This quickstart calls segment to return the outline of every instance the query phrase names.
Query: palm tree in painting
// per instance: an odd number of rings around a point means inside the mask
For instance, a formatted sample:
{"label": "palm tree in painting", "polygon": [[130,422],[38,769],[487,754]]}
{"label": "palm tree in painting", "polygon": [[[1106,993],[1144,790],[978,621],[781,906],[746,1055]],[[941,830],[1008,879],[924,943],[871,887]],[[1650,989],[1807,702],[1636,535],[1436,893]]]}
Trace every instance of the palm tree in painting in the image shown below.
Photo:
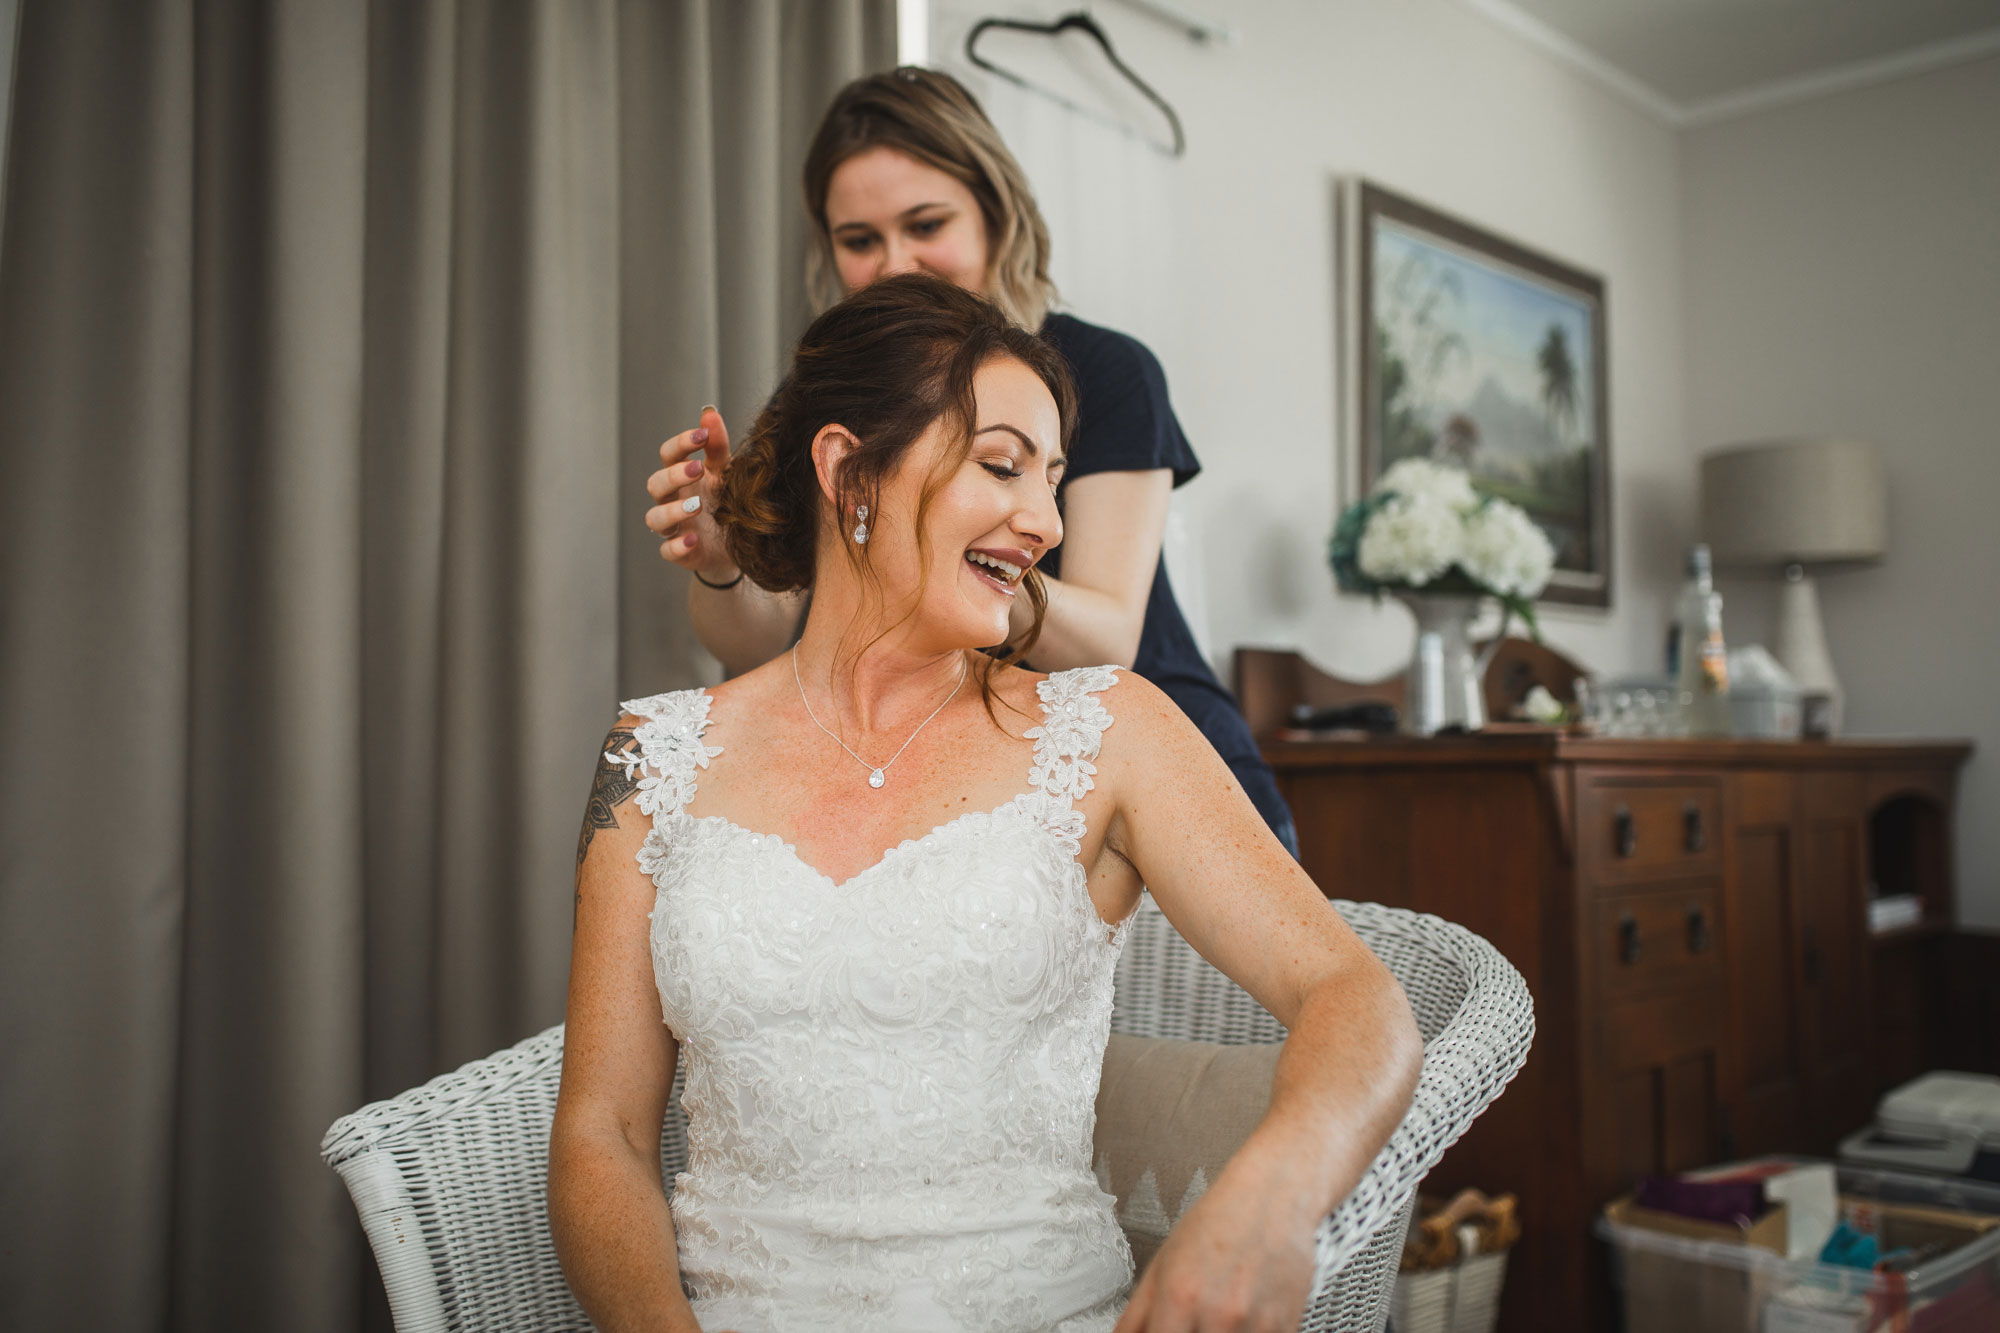
{"label": "palm tree in painting", "polygon": [[1565,332],[1559,324],[1551,323],[1538,352],[1538,362],[1543,382],[1543,404],[1553,432],[1561,440],[1565,434],[1564,427],[1573,423],[1576,409],[1576,368],[1569,349]]}
{"label": "palm tree in painting", "polygon": [[1443,462],[1469,472],[1473,471],[1473,457],[1479,446],[1480,432],[1476,421],[1466,413],[1454,413],[1445,423],[1431,448],[1431,456],[1434,461]]}

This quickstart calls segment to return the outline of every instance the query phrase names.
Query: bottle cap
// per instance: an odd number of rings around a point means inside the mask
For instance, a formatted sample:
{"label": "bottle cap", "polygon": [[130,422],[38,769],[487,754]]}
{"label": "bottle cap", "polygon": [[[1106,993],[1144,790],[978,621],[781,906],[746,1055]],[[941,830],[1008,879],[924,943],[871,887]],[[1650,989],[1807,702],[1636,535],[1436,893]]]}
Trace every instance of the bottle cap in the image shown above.
{"label": "bottle cap", "polygon": [[1710,548],[1705,544],[1697,544],[1689,548],[1686,559],[1686,572],[1689,578],[1703,578],[1710,577],[1712,573],[1712,562]]}

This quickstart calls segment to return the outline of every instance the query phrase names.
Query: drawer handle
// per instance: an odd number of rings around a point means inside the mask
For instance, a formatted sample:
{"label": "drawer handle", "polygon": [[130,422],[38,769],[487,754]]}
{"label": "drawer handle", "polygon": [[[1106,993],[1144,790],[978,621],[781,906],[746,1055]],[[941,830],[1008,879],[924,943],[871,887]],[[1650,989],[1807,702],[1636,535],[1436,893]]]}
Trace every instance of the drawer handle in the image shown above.
{"label": "drawer handle", "polygon": [[1691,854],[1698,854],[1706,850],[1706,836],[1701,808],[1696,802],[1690,802],[1685,805],[1683,818],[1685,851]]}
{"label": "drawer handle", "polygon": [[1621,805],[1614,812],[1614,839],[1617,857],[1630,858],[1636,853],[1637,835],[1636,823],[1629,807]]}
{"label": "drawer handle", "polygon": [[1816,931],[1813,925],[1808,924],[1803,927],[1802,936],[1803,949],[1802,968],[1805,981],[1809,984],[1818,984],[1821,979],[1822,969],[1822,956],[1817,941]]}
{"label": "drawer handle", "polygon": [[1689,953],[1697,955],[1707,952],[1711,942],[1711,932],[1705,909],[1699,905],[1689,909],[1687,925],[1687,941]]}
{"label": "drawer handle", "polygon": [[1638,922],[1634,916],[1628,913],[1621,916],[1618,925],[1618,953],[1621,964],[1632,965],[1637,963],[1641,954],[1641,942]]}

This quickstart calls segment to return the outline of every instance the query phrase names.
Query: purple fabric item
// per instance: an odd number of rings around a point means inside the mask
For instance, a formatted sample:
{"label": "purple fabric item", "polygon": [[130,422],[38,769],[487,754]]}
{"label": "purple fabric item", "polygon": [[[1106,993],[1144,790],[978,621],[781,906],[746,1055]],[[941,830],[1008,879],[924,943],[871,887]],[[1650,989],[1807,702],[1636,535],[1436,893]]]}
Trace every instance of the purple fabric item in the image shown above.
{"label": "purple fabric item", "polygon": [[1640,1206],[1697,1220],[1732,1226],[1758,1219],[1768,1210],[1762,1181],[1739,1181],[1701,1182],[1650,1176],[1641,1179],[1635,1193],[1635,1203]]}

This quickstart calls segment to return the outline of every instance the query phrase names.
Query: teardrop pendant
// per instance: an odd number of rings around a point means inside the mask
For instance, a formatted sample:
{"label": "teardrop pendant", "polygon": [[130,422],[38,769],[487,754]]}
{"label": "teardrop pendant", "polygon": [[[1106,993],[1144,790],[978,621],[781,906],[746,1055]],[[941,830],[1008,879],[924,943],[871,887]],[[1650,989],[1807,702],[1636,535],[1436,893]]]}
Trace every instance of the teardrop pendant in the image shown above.
{"label": "teardrop pendant", "polygon": [[853,540],[857,545],[861,544],[865,544],[868,538],[868,530],[865,523],[857,525],[852,534]]}
{"label": "teardrop pendant", "polygon": [[879,768],[871,771],[868,781],[871,788],[879,789],[885,785],[885,773]]}

